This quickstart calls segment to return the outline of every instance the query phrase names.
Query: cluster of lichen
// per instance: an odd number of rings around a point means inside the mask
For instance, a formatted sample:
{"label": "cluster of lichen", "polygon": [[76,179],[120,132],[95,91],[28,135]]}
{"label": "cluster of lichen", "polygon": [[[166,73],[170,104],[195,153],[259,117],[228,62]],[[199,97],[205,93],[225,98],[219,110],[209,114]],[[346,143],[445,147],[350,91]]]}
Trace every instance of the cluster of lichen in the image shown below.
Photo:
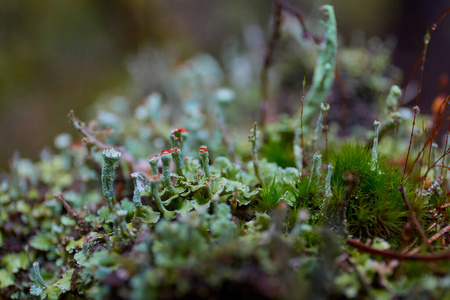
{"label": "cluster of lichen", "polygon": [[[394,86],[386,97],[379,121],[375,121],[375,135],[370,129],[367,146],[338,138],[331,134],[327,141],[327,114],[334,108],[325,103],[334,75],[336,44],[336,24],[332,7],[326,6],[328,17],[324,47],[320,51],[311,93],[307,96],[305,122],[320,113],[313,127],[310,122],[301,126],[297,117],[281,120],[276,125],[259,128],[255,122],[249,132],[235,129],[232,142],[227,136],[226,110],[234,95],[230,88],[219,87],[212,77],[200,70],[197,75],[181,69],[177,83],[185,95],[179,124],[186,126],[170,130],[172,122],[159,94],[152,94],[130,114],[129,104],[119,98],[111,99],[109,110],[98,114],[97,127],[87,126],[70,114],[70,120],[84,136],[84,144],[63,134],[55,140],[56,152],[43,151],[38,163],[15,156],[9,174],[0,177],[0,297],[18,299],[38,297],[42,299],[105,299],[114,297],[119,299],[228,298],[240,296],[268,299],[291,299],[389,297],[412,297],[419,291],[423,298],[443,298],[450,287],[448,274],[436,276],[449,262],[428,269],[424,263],[399,265],[376,260],[343,244],[346,238],[356,238],[369,242],[376,248],[396,250],[420,244],[420,235],[410,228],[413,223],[397,186],[404,185],[413,211],[429,236],[438,232],[449,219],[444,205],[446,190],[439,168],[430,172],[436,177],[426,186],[415,180],[420,174],[407,178],[380,153],[389,151],[394,154],[404,151],[409,119],[398,106],[399,88]],[[194,67],[206,65],[205,69],[217,75],[215,64],[205,56],[191,62]],[[104,137],[106,127],[115,129]],[[205,104],[212,94],[216,101]],[[391,136],[400,141],[397,147]]]}

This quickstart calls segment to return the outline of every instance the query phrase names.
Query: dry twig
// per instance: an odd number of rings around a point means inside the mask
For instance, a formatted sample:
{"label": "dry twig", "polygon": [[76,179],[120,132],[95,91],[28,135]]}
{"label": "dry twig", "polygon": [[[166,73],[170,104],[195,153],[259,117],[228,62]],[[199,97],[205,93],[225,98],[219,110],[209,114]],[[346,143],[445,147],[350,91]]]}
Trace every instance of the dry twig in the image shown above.
{"label": "dry twig", "polygon": [[[69,122],[73,124],[76,129],[84,136],[83,140],[88,146],[93,145],[99,149],[110,148],[112,147],[103,142],[99,141],[85,125],[81,120],[75,117],[73,109],[68,113]],[[116,147],[122,154],[122,159],[129,163],[133,170],[135,169],[134,166],[135,165],[134,160],[131,154],[122,147]]]}
{"label": "dry twig", "polygon": [[90,232],[92,228],[90,224],[80,216],[77,213],[77,212],[72,209],[65,199],[63,194],[60,192],[56,194],[55,193],[54,198],[60,200],[70,217],[75,220],[81,231],[84,233]]}

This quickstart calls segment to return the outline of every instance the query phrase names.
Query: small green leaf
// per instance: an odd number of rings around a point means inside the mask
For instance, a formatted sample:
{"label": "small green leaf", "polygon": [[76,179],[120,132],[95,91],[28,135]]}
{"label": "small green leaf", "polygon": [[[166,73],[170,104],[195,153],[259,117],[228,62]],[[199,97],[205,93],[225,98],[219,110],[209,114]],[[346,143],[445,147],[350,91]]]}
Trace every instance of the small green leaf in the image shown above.
{"label": "small green leaf", "polygon": [[88,258],[84,253],[82,250],[74,255],[74,259],[77,261],[78,265],[82,266],[86,266],[87,264]]}
{"label": "small green leaf", "polygon": [[29,214],[29,213],[31,210],[31,206],[26,203],[25,201],[21,200],[20,199],[17,203],[17,211],[18,211],[24,214]]}
{"label": "small green leaf", "polygon": [[212,192],[214,194],[220,194],[224,189],[227,184],[228,180],[227,179],[222,177],[223,178],[221,178],[214,180],[211,186]]}
{"label": "small green leaf", "polygon": [[66,216],[62,216],[61,219],[61,224],[65,225],[66,226],[72,226],[76,225],[75,219],[74,221],[72,218]]}
{"label": "small green leaf", "polygon": [[98,210],[99,221],[105,223],[113,223],[114,221],[114,215],[107,206],[104,206]]}
{"label": "small green leaf", "polygon": [[154,212],[150,207],[146,206],[141,206],[136,208],[134,219],[138,219],[147,224],[152,224],[156,223],[159,219],[160,217],[160,213],[158,212]]}
{"label": "small green leaf", "polygon": [[38,250],[44,251],[48,251],[53,245],[52,241],[47,237],[43,234],[40,234],[33,236],[30,241],[30,245],[34,248]]}
{"label": "small green leaf", "polygon": [[195,185],[189,184],[187,185],[190,189],[193,193],[194,192],[202,188],[206,187],[206,184],[204,183],[201,183],[197,184],[193,184]]}
{"label": "small green leaf", "polygon": [[29,263],[28,257],[26,253],[24,252],[23,252],[15,254],[16,253],[5,254],[1,261],[5,267],[6,270],[13,273],[17,273],[20,269],[26,269]]}
{"label": "small green leaf", "polygon": [[13,274],[5,270],[1,270],[0,268],[0,289],[2,289],[9,286],[14,285],[14,278]]}
{"label": "small green leaf", "polygon": [[73,253],[74,250],[78,247],[79,247],[78,243],[76,242],[78,241],[76,241],[72,239],[73,240],[70,240],[65,249],[68,253]]}
{"label": "small green leaf", "polygon": [[57,287],[53,286],[47,286],[43,291],[41,295],[41,299],[54,300],[58,300],[62,292]]}
{"label": "small green leaf", "polygon": [[117,266],[120,256],[120,255],[114,252],[110,252],[106,250],[101,250],[103,251],[98,251],[93,254],[89,260],[89,264],[90,264],[94,266],[115,267]]}
{"label": "small green leaf", "polygon": [[175,210],[176,213],[183,214],[189,212],[193,207],[193,205],[191,201],[183,201],[178,209]]}
{"label": "small green leaf", "polygon": [[204,214],[208,212],[211,202],[212,201],[209,201],[204,204],[200,204],[200,203],[196,201],[192,201],[193,204],[193,208],[200,214]]}
{"label": "small green leaf", "polygon": [[121,201],[121,206],[123,210],[127,211],[128,215],[131,216],[132,216],[135,210],[135,205],[130,201],[126,199]]}
{"label": "small green leaf", "polygon": [[98,238],[102,239],[104,236],[103,234],[96,232],[93,232],[89,233],[90,238],[91,237]]}
{"label": "small green leaf", "polygon": [[67,271],[60,280],[53,284],[53,286],[57,287],[60,290],[64,292],[71,290],[71,281],[72,275],[75,269],[72,268]]}

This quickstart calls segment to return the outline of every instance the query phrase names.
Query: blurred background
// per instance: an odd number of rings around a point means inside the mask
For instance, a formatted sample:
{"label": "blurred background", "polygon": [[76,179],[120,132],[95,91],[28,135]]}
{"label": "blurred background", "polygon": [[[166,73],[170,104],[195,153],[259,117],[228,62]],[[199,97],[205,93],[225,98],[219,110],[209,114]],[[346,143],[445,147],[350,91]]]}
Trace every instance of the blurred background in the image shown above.
{"label": "blurred background", "polygon": [[[130,87],[136,85],[136,81],[148,82],[147,87],[153,87],[151,73],[136,80],[133,73],[133,59],[147,47],[155,47],[169,53],[173,62],[182,62],[200,52],[206,52],[217,58],[221,56],[224,43],[231,37],[241,37],[246,26],[252,25],[260,27],[265,39],[269,38],[273,4],[270,0],[135,0],[97,1],[82,0],[14,1],[0,0],[0,122],[1,154],[0,169],[5,169],[14,151],[18,150],[22,156],[37,159],[40,150],[47,145],[52,145],[54,137],[61,132],[75,133],[66,117],[69,110],[73,108],[84,121],[94,116],[89,107],[96,100],[107,95],[115,96],[130,92]],[[357,31],[367,38],[375,36],[382,38],[396,36],[396,46],[392,57],[393,63],[403,71],[403,85],[421,49],[426,29],[448,8],[448,1],[368,0],[343,0],[325,1],[285,0],[303,11],[309,20],[324,18],[318,7],[327,3],[334,4],[341,43],[349,44]],[[448,51],[450,47],[450,18],[443,21],[433,35],[429,48],[424,77],[421,107],[422,111],[429,112],[431,103],[440,91],[438,78],[450,70]],[[132,94],[136,101],[152,90],[144,90]],[[153,57],[154,63],[158,64],[158,57]],[[265,45],[261,44],[262,54]]]}

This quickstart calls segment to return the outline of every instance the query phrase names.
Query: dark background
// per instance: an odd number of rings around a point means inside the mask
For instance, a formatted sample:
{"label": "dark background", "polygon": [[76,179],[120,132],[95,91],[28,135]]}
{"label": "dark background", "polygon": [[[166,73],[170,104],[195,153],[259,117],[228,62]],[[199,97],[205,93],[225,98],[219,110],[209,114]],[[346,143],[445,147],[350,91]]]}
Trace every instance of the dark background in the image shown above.
{"label": "dark background", "polygon": [[[177,60],[186,59],[199,51],[217,55],[226,37],[241,34],[243,26],[251,22],[260,24],[268,37],[272,5],[270,0],[145,0],[94,1],[82,0],[14,1],[0,0],[0,150],[0,168],[4,168],[15,149],[23,156],[36,159],[40,149],[51,144],[55,135],[62,132],[73,132],[66,118],[68,110],[73,109],[83,118],[86,114],[86,107],[106,92],[120,95],[131,82],[126,66],[127,59],[145,45],[176,48]],[[450,4],[446,1],[370,0],[303,1],[285,0],[312,18],[322,17],[316,8],[327,2],[335,6],[339,32],[347,43],[355,30],[363,31],[367,37],[394,34],[399,41],[394,56],[394,63],[404,71],[404,78],[408,77],[423,44],[423,37],[428,27],[444,13]],[[450,71],[450,17],[444,20],[433,35],[429,48],[424,77],[421,111],[430,112],[430,104],[439,91],[438,80],[440,75]]]}

